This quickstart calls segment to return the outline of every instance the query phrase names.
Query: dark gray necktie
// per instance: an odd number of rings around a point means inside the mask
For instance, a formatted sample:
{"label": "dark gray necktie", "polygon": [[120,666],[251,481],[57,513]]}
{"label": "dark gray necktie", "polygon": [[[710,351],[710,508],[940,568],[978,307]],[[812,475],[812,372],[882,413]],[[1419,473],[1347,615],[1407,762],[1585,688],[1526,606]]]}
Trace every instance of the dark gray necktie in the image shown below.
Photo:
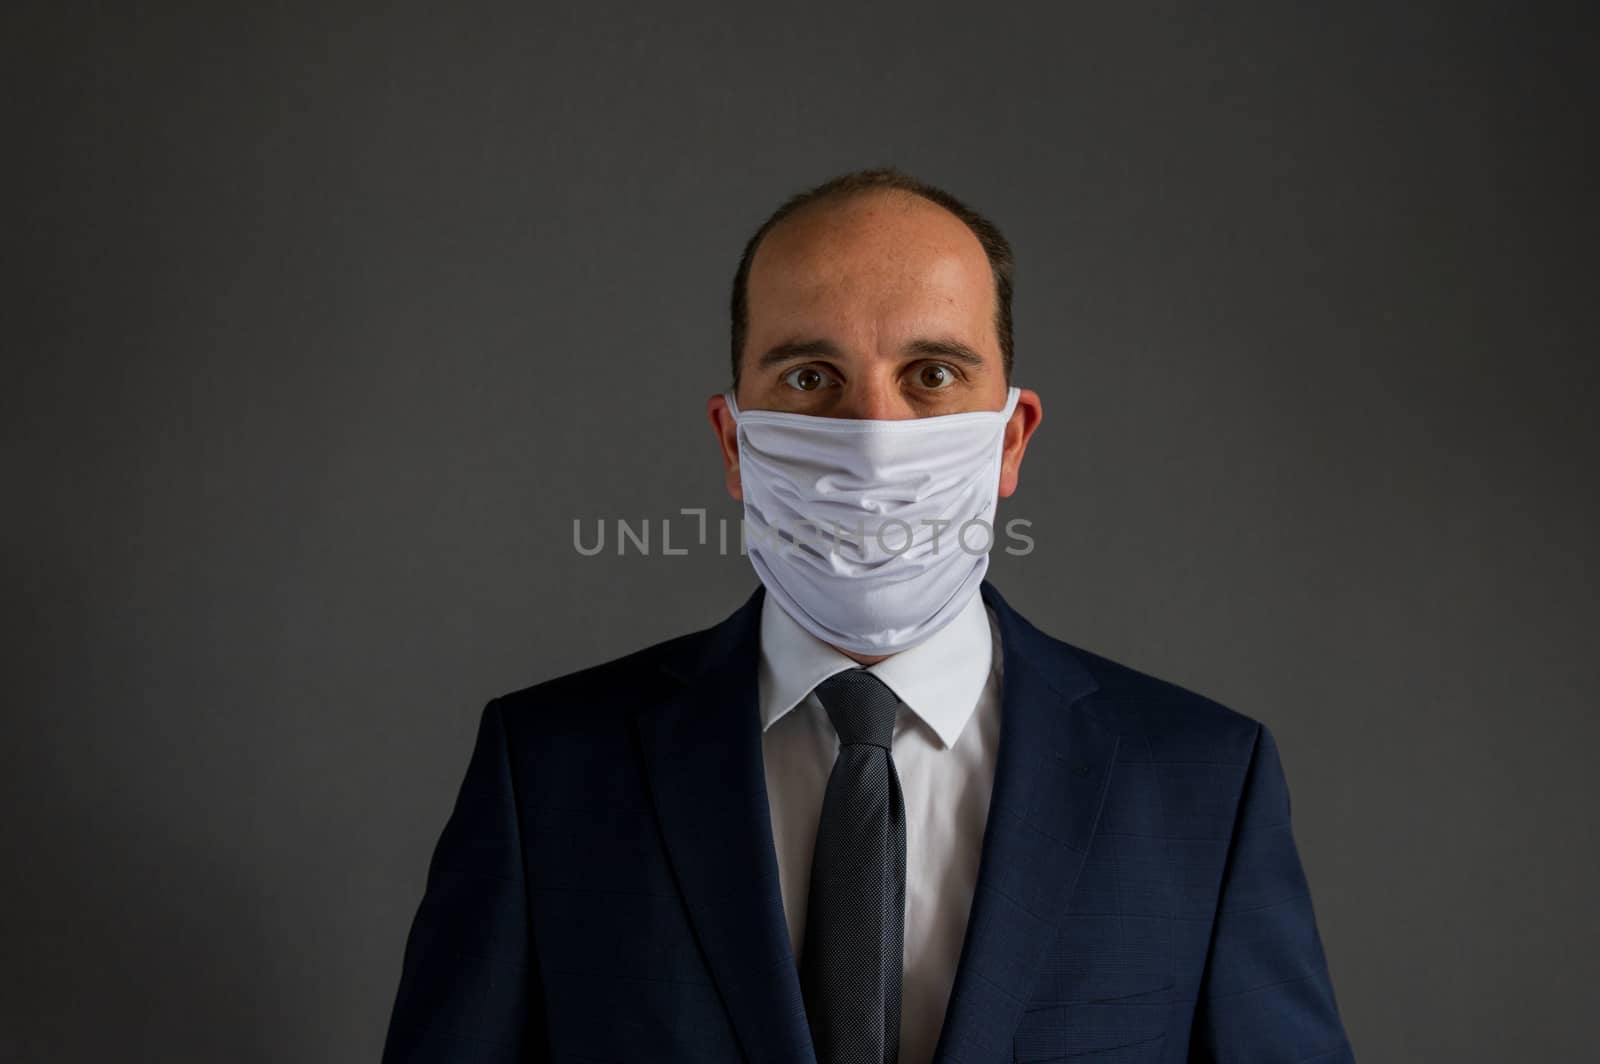
{"label": "dark gray necktie", "polygon": [[815,690],[838,734],[840,747],[826,787],[813,858],[801,968],[805,1006],[819,1064],[897,1064],[900,1016],[906,873],[906,818],[899,782],[890,750],[899,699],[880,679],[863,669],[852,669],[829,678]]}

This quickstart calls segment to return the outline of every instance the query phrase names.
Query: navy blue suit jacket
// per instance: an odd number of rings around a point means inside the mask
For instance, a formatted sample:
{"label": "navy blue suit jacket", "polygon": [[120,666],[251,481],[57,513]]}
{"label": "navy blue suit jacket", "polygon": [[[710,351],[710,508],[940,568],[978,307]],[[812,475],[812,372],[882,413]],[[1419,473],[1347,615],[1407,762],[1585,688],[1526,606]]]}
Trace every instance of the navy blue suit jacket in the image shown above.
{"label": "navy blue suit jacket", "polygon": [[[464,784],[437,846],[409,939],[385,1048],[385,1064],[572,1062],[815,1064],[783,910],[763,774],[757,691],[760,590],[720,625],[496,699],[485,708]],[[1290,800],[1273,737],[1264,725],[1199,695],[1047,636],[1029,624],[986,582],[981,593],[1000,623],[1004,671],[998,763],[972,912],[936,1056],[938,1064],[1243,1062],[1325,1064],[1352,1061],[1290,824]]]}

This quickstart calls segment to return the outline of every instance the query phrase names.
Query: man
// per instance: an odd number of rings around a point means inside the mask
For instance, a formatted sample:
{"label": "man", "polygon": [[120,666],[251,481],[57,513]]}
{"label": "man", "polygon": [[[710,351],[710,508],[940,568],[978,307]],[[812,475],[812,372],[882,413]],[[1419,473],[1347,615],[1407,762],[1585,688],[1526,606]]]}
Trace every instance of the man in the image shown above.
{"label": "man", "polygon": [[750,557],[763,586],[718,625],[494,700],[486,707],[459,799],[439,842],[407,949],[384,1060],[981,1064],[1017,1061],[1332,1063],[1351,1060],[1290,825],[1288,792],[1272,736],[1264,725],[1198,695],[1042,634],[983,580],[997,499],[1014,493],[1027,441],[1042,420],[1039,396],[1011,386],[1011,251],[995,226],[950,196],[891,169],[851,173],[790,200],[750,239],[733,286],[733,391],[708,401],[731,493],[745,503]]}

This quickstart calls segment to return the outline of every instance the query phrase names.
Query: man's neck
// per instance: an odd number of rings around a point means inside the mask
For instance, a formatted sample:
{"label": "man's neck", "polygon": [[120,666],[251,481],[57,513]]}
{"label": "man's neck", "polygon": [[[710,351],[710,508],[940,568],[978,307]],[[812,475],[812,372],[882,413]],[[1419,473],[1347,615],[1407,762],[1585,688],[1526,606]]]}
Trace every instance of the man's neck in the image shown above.
{"label": "man's neck", "polygon": [[869,666],[883,661],[893,655],[862,655],[831,644],[829,646],[863,666]]}

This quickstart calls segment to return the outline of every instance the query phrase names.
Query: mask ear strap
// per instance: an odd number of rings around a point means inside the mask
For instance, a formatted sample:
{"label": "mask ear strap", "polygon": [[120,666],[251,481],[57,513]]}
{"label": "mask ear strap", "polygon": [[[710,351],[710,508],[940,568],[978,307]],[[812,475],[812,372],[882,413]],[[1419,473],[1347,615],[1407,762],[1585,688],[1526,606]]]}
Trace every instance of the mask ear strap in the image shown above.
{"label": "mask ear strap", "polygon": [[730,391],[724,393],[724,397],[735,421],[739,421],[740,413],[733,393]]}

